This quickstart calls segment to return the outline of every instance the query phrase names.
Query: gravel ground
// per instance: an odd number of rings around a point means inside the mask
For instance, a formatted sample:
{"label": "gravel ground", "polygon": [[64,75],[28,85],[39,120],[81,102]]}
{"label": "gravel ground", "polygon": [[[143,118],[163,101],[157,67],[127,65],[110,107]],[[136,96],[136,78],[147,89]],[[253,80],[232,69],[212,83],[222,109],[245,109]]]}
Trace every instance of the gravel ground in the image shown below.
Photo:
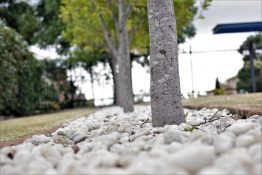
{"label": "gravel ground", "polygon": [[50,135],[36,135],[19,145],[1,149],[0,160],[0,174],[187,174],[191,175],[208,174],[262,174],[262,116],[254,115],[247,119],[234,120],[234,116],[226,110],[221,111],[217,111],[217,109],[185,110],[188,114],[186,118],[186,122],[179,125],[167,125],[164,127],[153,128],[151,124],[150,110],[150,106],[136,106],[134,113],[124,114],[119,107],[112,107],[103,109],[87,117],[83,117],[71,122],[65,123],[63,128],[60,128],[55,132]]}

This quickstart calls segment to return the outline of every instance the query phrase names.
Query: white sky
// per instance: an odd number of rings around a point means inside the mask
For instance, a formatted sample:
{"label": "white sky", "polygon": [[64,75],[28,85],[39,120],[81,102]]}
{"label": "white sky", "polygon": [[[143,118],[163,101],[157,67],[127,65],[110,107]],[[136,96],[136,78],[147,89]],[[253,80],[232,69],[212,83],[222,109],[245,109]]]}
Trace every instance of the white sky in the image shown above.
{"label": "white sky", "polygon": [[[195,25],[197,29],[197,33],[194,38],[179,46],[180,50],[190,51],[189,50],[190,45],[193,51],[219,50],[238,49],[244,40],[250,35],[255,34],[255,33],[220,34],[216,35],[212,34],[212,30],[217,24],[226,23],[243,22],[262,21],[262,0],[214,0],[208,10],[204,12],[205,19],[195,21]],[[218,52],[200,53],[192,54],[194,90],[200,92],[214,89],[216,76],[222,82],[231,77],[236,75],[243,65],[242,56],[236,51],[229,52]],[[141,91],[148,93],[150,84],[149,68],[142,68],[139,64],[133,63],[132,77],[133,81],[133,89],[135,94],[141,93]],[[182,93],[185,94],[192,91],[190,60],[190,54],[180,54],[179,58],[180,80]],[[99,83],[101,84],[95,83],[95,98],[105,98],[112,97],[112,82],[106,83],[102,78]],[[46,51],[40,50],[35,47],[31,49],[36,53],[38,57],[48,57],[53,58],[57,57],[54,50],[50,49]],[[81,83],[81,91],[86,94],[86,98],[92,98],[90,81]],[[101,65],[97,69],[98,72],[104,69]],[[88,73],[84,73],[88,80],[89,78]],[[83,74],[83,71],[76,71],[82,74]]]}

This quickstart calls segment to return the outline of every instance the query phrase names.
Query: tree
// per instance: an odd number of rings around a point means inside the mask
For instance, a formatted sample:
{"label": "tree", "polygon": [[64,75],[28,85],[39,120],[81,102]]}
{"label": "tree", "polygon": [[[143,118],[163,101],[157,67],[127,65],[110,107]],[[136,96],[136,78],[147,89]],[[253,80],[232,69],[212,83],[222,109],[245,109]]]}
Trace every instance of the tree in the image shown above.
{"label": "tree", "polygon": [[249,51],[249,54],[244,56],[243,58],[244,64],[243,68],[241,68],[237,75],[239,80],[237,84],[237,89],[240,90],[244,90],[249,92],[253,91],[250,73],[251,73],[250,68],[250,61],[249,56],[252,56],[254,61],[254,70],[256,78],[255,80],[256,86],[256,91],[258,92],[262,92],[262,53],[260,52],[256,52],[256,50],[261,50],[262,48],[262,35],[260,34],[256,34],[258,35],[250,36],[248,37],[239,48],[239,53],[244,54],[245,51]]}
{"label": "tree", "polygon": [[221,86],[218,78],[216,78],[216,82],[215,86],[214,95],[219,95],[224,94],[224,91]]}
{"label": "tree", "polygon": [[90,75],[90,79],[92,91],[93,100],[94,98],[94,85],[95,77],[93,69],[93,66],[97,65],[98,62],[106,63],[109,59],[107,54],[103,51],[100,49],[95,50],[95,48],[92,52],[88,52],[83,49],[78,47],[72,52],[70,57],[69,57],[68,61],[70,61],[72,65],[79,65],[85,69]]}
{"label": "tree", "polygon": [[37,30],[39,24],[37,19],[34,13],[35,13],[34,8],[28,3],[24,1],[8,0],[2,0],[0,3],[0,17],[3,22],[8,26],[12,28],[18,33],[30,44],[32,43],[32,37]]}
{"label": "tree", "polygon": [[[116,94],[119,103],[123,105],[126,111],[133,111],[127,109],[132,109],[132,95],[131,74],[129,58],[129,50],[135,50],[140,52],[140,54],[147,51],[148,47],[148,38],[147,9],[145,0],[118,0],[120,1],[104,0],[91,1],[81,0],[62,0],[61,15],[63,20],[67,25],[64,35],[67,40],[71,42],[72,45],[78,45],[87,50],[92,50],[92,48],[99,48],[106,49],[109,54],[110,52],[112,59],[113,75],[115,80]],[[176,0],[175,2],[179,18],[178,19],[178,37],[180,42],[184,41],[186,37],[192,37],[195,33],[195,29],[192,24],[193,20],[197,13],[197,8],[194,3],[194,0]],[[207,8],[209,0],[205,0],[202,4],[203,8]]]}
{"label": "tree", "polygon": [[[89,19],[86,19],[85,24],[89,22],[93,24],[93,28],[103,33],[103,40],[95,40],[98,42],[90,44],[94,47],[94,45],[103,45],[103,41],[105,39],[106,47],[111,54],[112,58],[113,68],[113,73],[116,81],[116,89],[117,99],[119,103],[124,109],[125,112],[131,112],[134,110],[133,105],[133,95],[131,77],[131,67],[130,60],[129,43],[129,39],[127,28],[127,23],[133,7],[125,5],[125,0],[119,0],[117,1],[100,1],[96,2],[92,1],[80,1],[81,5],[85,7],[90,10]],[[67,21],[68,8],[71,8],[69,13],[72,13],[71,9],[75,6],[75,1],[65,1],[66,5],[61,9],[65,17],[65,21]],[[108,23],[108,16],[104,14],[111,12],[114,25],[114,38],[111,34],[112,27]],[[91,37],[93,39],[94,29],[92,33],[86,32],[85,31],[84,35],[91,36],[85,42],[89,42]],[[100,15],[93,19],[90,19],[90,16],[99,14]],[[109,8],[105,10],[103,6],[107,6]],[[84,8],[84,16],[87,11]],[[90,9],[90,7],[94,7],[94,10]],[[75,21],[79,21],[78,17]],[[81,39],[80,42],[83,42]],[[80,12],[81,15],[81,9]]]}
{"label": "tree", "polygon": [[39,94],[43,94],[43,88],[45,84],[42,80],[42,68],[40,62],[36,60],[31,52],[29,52],[27,43],[23,39],[18,33],[7,27],[0,25],[0,76],[0,114],[5,115],[16,115],[14,116],[28,115],[34,113],[38,106]]}
{"label": "tree", "polygon": [[178,64],[178,46],[176,30],[177,30],[175,21],[173,1],[171,0],[148,0],[148,16],[149,24],[150,46],[150,64],[151,84],[150,88],[151,104],[152,118],[153,126],[163,126],[166,124],[179,124],[186,121],[185,120],[182,103],[180,87]]}

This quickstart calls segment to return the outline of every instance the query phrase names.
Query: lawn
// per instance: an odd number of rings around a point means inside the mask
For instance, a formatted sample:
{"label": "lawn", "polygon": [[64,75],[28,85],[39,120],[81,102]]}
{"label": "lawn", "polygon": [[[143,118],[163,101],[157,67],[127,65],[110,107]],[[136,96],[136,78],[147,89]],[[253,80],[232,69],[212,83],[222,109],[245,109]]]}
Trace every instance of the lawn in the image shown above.
{"label": "lawn", "polygon": [[252,94],[247,94],[227,95],[211,96],[205,97],[201,97],[194,99],[184,100],[184,106],[190,108],[198,109],[204,107],[214,108],[212,107],[220,108],[226,108],[230,110],[238,110],[244,112],[244,114],[248,113],[257,114],[261,114],[262,116],[262,93],[250,93]]}
{"label": "lawn", "polygon": [[26,117],[0,121],[0,146],[6,142],[9,141],[13,141],[18,139],[22,139],[23,140],[28,137],[32,136],[34,134],[38,134],[43,133],[50,132],[61,126],[66,120],[70,120],[78,118],[82,116],[86,116],[98,109],[92,108],[82,108],[80,109],[76,109],[64,111],[48,114],[39,115]]}

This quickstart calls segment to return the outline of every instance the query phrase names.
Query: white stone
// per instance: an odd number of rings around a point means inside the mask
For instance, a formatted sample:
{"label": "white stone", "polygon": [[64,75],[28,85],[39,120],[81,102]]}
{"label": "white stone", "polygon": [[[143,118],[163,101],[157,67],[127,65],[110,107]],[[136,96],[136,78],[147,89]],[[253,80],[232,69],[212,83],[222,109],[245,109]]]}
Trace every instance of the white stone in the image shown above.
{"label": "white stone", "polygon": [[138,130],[135,134],[130,136],[129,139],[131,142],[135,140],[137,138],[144,135],[148,135],[152,133],[151,132],[149,129],[142,128]]}
{"label": "white stone", "polygon": [[248,131],[249,130],[250,130],[259,125],[260,124],[254,123],[240,122],[236,123],[238,122],[235,123],[229,127],[228,127],[226,131],[231,132],[237,135],[243,134],[244,133]]}
{"label": "white stone", "polygon": [[119,141],[120,143],[124,143],[129,141],[129,136],[123,136],[125,137],[121,137]]}
{"label": "white stone", "polygon": [[253,143],[254,143],[255,140],[253,136],[249,135],[239,135],[241,136],[237,137],[236,142],[236,147],[247,147]]}
{"label": "white stone", "polygon": [[59,151],[54,147],[46,145],[44,145],[41,149],[41,153],[43,157],[56,166],[58,165],[60,160],[61,160],[61,156]]}
{"label": "white stone", "polygon": [[165,144],[169,144],[173,142],[177,142],[182,143],[183,141],[181,134],[181,132],[177,131],[168,131],[170,132],[166,132],[163,136],[164,136],[164,140]]}
{"label": "white stone", "polygon": [[237,173],[234,171],[238,170],[241,172],[246,172],[251,169],[252,169],[252,163],[251,158],[248,154],[247,150],[244,148],[233,148],[235,149],[231,149],[227,154],[224,154],[219,157],[218,158],[215,163],[216,166],[227,171],[231,174],[232,173]]}
{"label": "white stone", "polygon": [[116,165],[119,157],[118,155],[107,151],[104,151],[98,154],[101,154],[100,162],[99,166],[106,167],[112,167]]}
{"label": "white stone", "polygon": [[167,151],[165,150],[163,145],[159,146],[156,146],[151,149],[148,154],[152,157],[155,158],[160,158],[160,157],[164,158],[168,158],[168,156],[169,156]]}
{"label": "white stone", "polygon": [[181,123],[179,126],[181,130],[189,129],[193,127],[192,126],[186,123]]}
{"label": "white stone", "polygon": [[75,162],[74,157],[72,153],[67,153],[63,155],[62,159],[61,159],[57,168],[58,174],[72,174],[72,172],[74,172],[76,167],[75,164]]}
{"label": "white stone", "polygon": [[10,165],[3,165],[5,166],[1,166],[0,169],[0,174],[3,175],[11,175],[20,174],[21,172],[17,169],[14,167]]}
{"label": "white stone", "polygon": [[213,145],[214,141],[214,137],[210,134],[205,134],[207,135],[203,135],[200,140],[203,144],[209,145]]}
{"label": "white stone", "polygon": [[214,149],[210,146],[192,146],[185,148],[176,153],[172,155],[172,162],[174,165],[182,168],[193,173],[194,173],[203,168],[212,164],[215,159]]}
{"label": "white stone", "polygon": [[[219,120],[204,124],[191,131],[183,131],[192,128],[188,123],[194,124],[204,121],[204,117],[208,119],[216,112],[216,109],[211,110],[207,109],[197,110],[184,110],[190,112],[186,120],[190,122],[179,125],[166,125],[163,127],[153,128],[151,123],[150,110],[150,106],[135,106],[135,112],[124,114],[121,108],[117,107],[106,108],[98,111],[88,117],[84,117],[71,121],[66,122],[63,128],[58,129],[50,138],[43,135],[39,138],[47,138],[50,141],[35,142],[36,146],[30,142],[34,139],[29,139],[22,144],[12,147],[1,149],[0,158],[1,174],[5,169],[5,173],[18,174],[22,172],[26,174],[86,174],[87,171],[90,174],[158,174],[183,174],[187,175],[194,174],[198,175],[203,174],[259,174],[261,169],[262,153],[262,132],[261,134],[260,116],[255,116],[248,119],[235,121],[227,111],[223,111]],[[72,146],[79,136],[84,136],[89,138],[84,141],[77,143],[78,152],[74,152]],[[10,153],[14,154],[14,159],[9,159],[6,155]],[[36,141],[40,136],[34,136]],[[148,119],[147,123],[141,124]]]}
{"label": "white stone", "polygon": [[31,150],[34,149],[35,147],[35,145],[30,142],[32,141],[26,142],[26,141],[22,144],[20,144],[13,147],[16,151],[17,152],[23,150],[33,151]]}
{"label": "white stone", "polygon": [[117,144],[113,145],[111,148],[110,146],[110,151],[113,153],[118,153],[116,154],[123,155],[132,154],[132,150],[131,152],[130,149],[126,146],[122,144]]}
{"label": "white stone", "polygon": [[135,142],[140,141],[148,141],[152,139],[154,137],[151,135],[143,135],[135,139]]}
{"label": "white stone", "polygon": [[193,117],[187,117],[186,119],[186,123],[190,125],[200,125],[198,124],[203,123],[206,121],[204,119]]}
{"label": "white stone", "polygon": [[200,141],[201,138],[206,135],[206,133],[200,130],[193,130],[191,133],[191,134],[188,139],[187,142],[189,142],[192,143],[190,142]]}
{"label": "white stone", "polygon": [[15,166],[18,166],[20,170],[24,171],[25,168],[33,161],[34,157],[32,153],[26,150],[22,150],[18,152],[15,155],[14,160]]}
{"label": "white stone", "polygon": [[254,161],[258,162],[262,162],[262,144],[260,143],[256,143],[258,144],[251,145],[248,150],[248,152]]}
{"label": "white stone", "polygon": [[50,141],[50,138],[44,135],[34,135],[31,140],[32,144],[37,145],[40,143],[46,143]]}
{"label": "white stone", "polygon": [[167,163],[166,164],[164,160],[157,158],[155,158],[153,159],[145,154],[140,154],[134,159],[133,160],[130,166],[128,167],[127,172],[129,174],[172,174],[171,166],[170,168]]}
{"label": "white stone", "polygon": [[15,155],[16,151],[17,150],[13,147],[5,147],[1,149],[0,153],[6,156],[9,154]]}
{"label": "white stone", "polygon": [[134,156],[130,154],[125,154],[121,156],[120,156],[117,162],[117,164],[121,166],[121,167],[125,167],[129,166],[134,158]]}
{"label": "white stone", "polygon": [[8,157],[6,157],[8,156],[4,154],[0,154],[0,166],[2,166],[6,164],[8,164],[12,165],[14,163],[13,160]]}
{"label": "white stone", "polygon": [[232,137],[225,133],[218,135],[214,137],[214,144],[215,152],[220,154],[225,152],[232,148],[234,145],[234,141]]}
{"label": "white stone", "polygon": [[28,170],[28,174],[41,174],[47,170],[52,168],[53,166],[53,165],[42,157],[38,157],[38,156],[29,164],[28,168],[29,172]]}
{"label": "white stone", "polygon": [[261,160],[260,162],[256,162],[253,168],[253,169],[252,173],[249,174],[260,174],[261,175],[262,173],[262,167]]}
{"label": "white stone", "polygon": [[47,170],[44,172],[44,175],[57,175],[58,173],[56,169],[52,168]]}
{"label": "white stone", "polygon": [[75,143],[78,143],[83,141],[88,138],[86,135],[80,134],[76,136],[72,139]]}
{"label": "white stone", "polygon": [[211,166],[212,167],[208,167],[204,168],[197,173],[197,175],[226,175],[229,173],[227,172],[226,171],[222,169],[217,167]]}

